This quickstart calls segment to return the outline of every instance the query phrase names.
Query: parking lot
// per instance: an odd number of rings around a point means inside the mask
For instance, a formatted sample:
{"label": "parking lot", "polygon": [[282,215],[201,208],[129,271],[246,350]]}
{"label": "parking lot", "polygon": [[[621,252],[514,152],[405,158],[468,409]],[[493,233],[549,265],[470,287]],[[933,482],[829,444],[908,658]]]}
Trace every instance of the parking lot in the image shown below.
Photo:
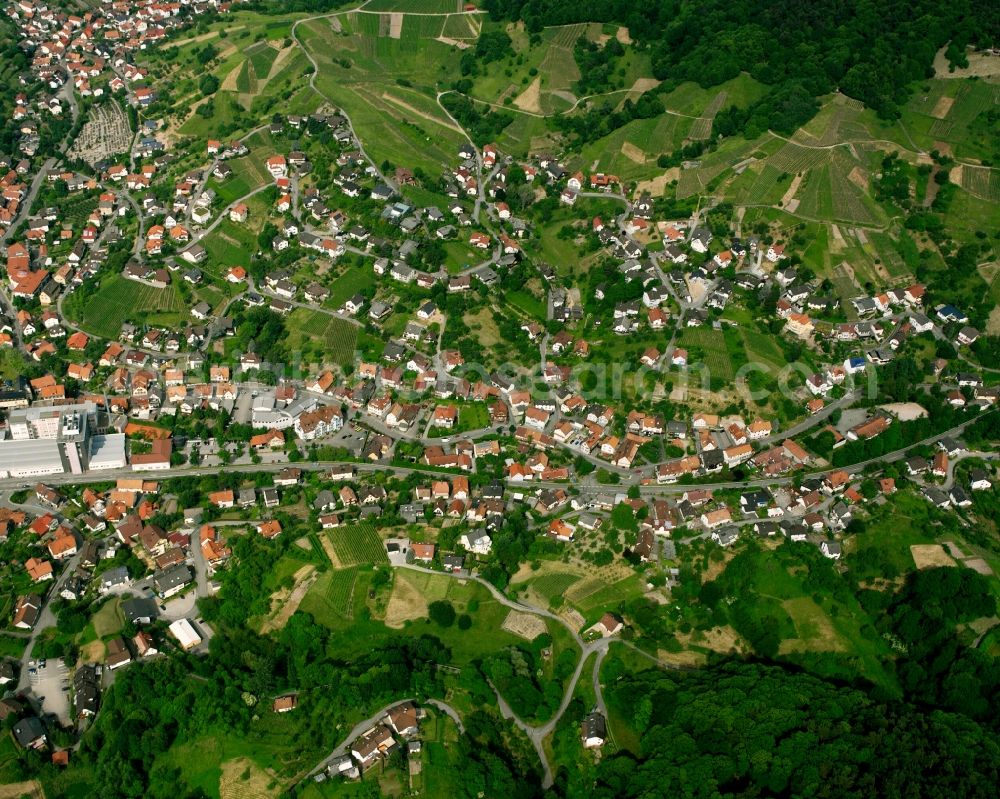
{"label": "parking lot", "polygon": [[69,676],[68,669],[61,659],[54,659],[46,661],[29,661],[28,678],[32,693],[41,701],[43,713],[53,714],[64,724],[69,723],[70,713],[70,704],[68,690],[68,682]]}

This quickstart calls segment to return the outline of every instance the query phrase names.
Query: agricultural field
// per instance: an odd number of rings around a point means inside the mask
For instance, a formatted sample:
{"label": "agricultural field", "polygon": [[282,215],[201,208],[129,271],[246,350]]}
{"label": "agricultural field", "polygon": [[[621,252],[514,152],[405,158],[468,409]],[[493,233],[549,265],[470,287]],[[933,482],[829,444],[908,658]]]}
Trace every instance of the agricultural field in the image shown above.
{"label": "agricultural field", "polygon": [[643,594],[644,587],[640,579],[628,569],[616,567],[612,569],[601,569],[579,563],[567,565],[553,561],[543,561],[539,570],[525,573],[526,569],[516,575],[510,589],[516,594],[524,593],[528,601],[555,609],[563,608],[561,612],[570,614],[567,619],[571,624],[584,623],[574,616],[578,615],[585,620],[595,620],[605,611],[614,610]]}
{"label": "agricultural field", "polygon": [[153,325],[175,326],[188,318],[188,307],[182,300],[175,285],[160,289],[124,278],[120,273],[105,277],[94,295],[81,302],[77,301],[78,294],[71,295],[63,305],[68,317],[86,331],[102,338],[114,339],[118,337],[123,321],[138,321]]}
{"label": "agricultural field", "polygon": [[379,537],[373,524],[369,523],[362,523],[354,525],[337,528],[326,533],[330,540],[341,565],[347,567],[362,564],[379,564],[387,561],[387,556],[382,541]]}
{"label": "agricultural field", "polygon": [[996,168],[962,165],[961,170],[961,176],[960,185],[975,197],[995,203],[1000,202],[1000,171]]}
{"label": "agricultural field", "polygon": [[758,162],[748,168],[728,185],[726,191],[733,201],[745,205],[778,205],[791,183],[791,175],[766,162]]}
{"label": "agricultural field", "polygon": [[1000,104],[1000,86],[982,81],[966,80],[933,79],[923,83],[902,109],[901,125],[915,144],[926,150],[937,149],[959,158],[982,159],[995,159],[998,153],[996,124],[989,121],[989,112]]}
{"label": "agricultural field", "polygon": [[373,12],[395,11],[413,13],[443,14],[460,11],[463,3],[458,0],[370,0],[364,7],[366,11]]}
{"label": "agricultural field", "polygon": [[746,352],[749,362],[759,362],[779,369],[786,365],[785,356],[772,335],[741,327],[740,331],[743,338]]}
{"label": "agricultural field", "polygon": [[724,335],[722,331],[700,327],[698,328],[685,328],[680,339],[680,346],[696,351],[689,354],[689,362],[694,362],[699,359],[704,361],[712,378],[713,383],[718,380],[730,382],[735,378],[735,372]]}
{"label": "agricultural field", "polygon": [[457,64],[458,50],[438,40],[444,23],[442,17],[400,16],[389,14],[350,13],[336,17],[337,29],[326,19],[315,20],[300,26],[298,33],[303,44],[315,58],[320,67],[315,88],[330,101],[347,109],[355,128],[374,160],[422,168],[430,174],[438,174],[453,158],[454,151],[466,139],[433,98],[408,86],[432,86],[451,75]]}
{"label": "agricultural field", "polygon": [[616,608],[642,595],[643,587],[639,578],[633,575],[611,583],[601,577],[590,577],[574,584],[564,593],[566,599],[588,617],[599,615],[607,610]]}
{"label": "agricultural field", "polygon": [[354,598],[358,575],[358,567],[350,567],[344,569],[330,570],[323,573],[310,588],[299,607],[304,612],[310,613],[322,623],[332,617],[337,617],[348,621],[354,617]]}
{"label": "agricultural field", "polygon": [[532,584],[534,590],[551,602],[555,597],[562,596],[574,585],[582,579],[580,575],[570,572],[563,572],[553,571],[534,580]]}
{"label": "agricultural field", "polygon": [[323,359],[342,365],[352,363],[358,342],[358,325],[324,311],[297,308],[289,315],[286,324],[289,333],[288,342],[292,349],[300,349],[313,348]]}

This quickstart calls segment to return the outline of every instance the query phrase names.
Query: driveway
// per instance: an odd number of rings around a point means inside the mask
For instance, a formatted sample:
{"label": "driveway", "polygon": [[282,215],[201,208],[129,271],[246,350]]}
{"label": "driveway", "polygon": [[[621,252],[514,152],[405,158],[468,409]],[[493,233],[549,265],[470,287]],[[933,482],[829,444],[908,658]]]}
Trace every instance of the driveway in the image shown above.
{"label": "driveway", "polygon": [[69,670],[61,659],[49,659],[44,667],[38,665],[34,674],[27,670],[31,693],[41,700],[42,714],[51,714],[57,717],[62,724],[68,724],[70,719],[70,703],[68,691]]}
{"label": "driveway", "polygon": [[183,618],[193,618],[197,615],[196,606],[196,601],[198,597],[197,590],[190,590],[181,596],[171,599],[159,606],[160,614],[160,618],[170,622]]}

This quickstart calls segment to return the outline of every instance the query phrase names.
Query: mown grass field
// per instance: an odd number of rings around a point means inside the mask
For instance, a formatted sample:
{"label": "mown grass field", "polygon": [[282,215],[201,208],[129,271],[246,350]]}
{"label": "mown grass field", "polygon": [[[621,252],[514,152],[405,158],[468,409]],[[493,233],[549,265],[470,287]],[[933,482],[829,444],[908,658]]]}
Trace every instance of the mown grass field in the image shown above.
{"label": "mown grass field", "polygon": [[249,266],[250,260],[257,248],[256,236],[246,226],[233,222],[226,217],[206,236],[200,242],[209,255],[204,270],[220,277],[234,265]]}
{"label": "mown grass field", "polygon": [[508,304],[518,309],[527,315],[541,321],[545,321],[547,313],[546,302],[525,289],[520,289],[516,291],[507,293],[504,298]]}
{"label": "mown grass field", "polygon": [[350,267],[330,284],[330,295],[323,304],[332,309],[339,309],[344,305],[345,301],[357,293],[375,287],[375,274],[367,265],[360,267]]}

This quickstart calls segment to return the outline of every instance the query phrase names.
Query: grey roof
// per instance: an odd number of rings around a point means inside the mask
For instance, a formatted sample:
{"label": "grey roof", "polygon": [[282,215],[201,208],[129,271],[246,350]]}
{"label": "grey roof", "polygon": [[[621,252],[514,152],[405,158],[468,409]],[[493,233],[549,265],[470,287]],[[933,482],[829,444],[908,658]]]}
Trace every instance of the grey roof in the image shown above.
{"label": "grey roof", "polygon": [[16,741],[23,747],[29,746],[40,737],[44,737],[46,733],[44,725],[38,717],[31,716],[20,721],[14,726],[13,731]]}
{"label": "grey roof", "polygon": [[138,597],[123,602],[121,607],[126,621],[133,624],[142,619],[156,620],[158,614],[157,604],[151,599],[143,597]]}
{"label": "grey roof", "polygon": [[585,738],[597,738],[606,739],[606,721],[604,716],[599,712],[595,711],[585,717],[582,723],[582,731]]}
{"label": "grey roof", "polygon": [[158,592],[163,593],[186,584],[191,581],[192,577],[191,569],[186,564],[177,564],[167,569],[157,572],[153,577],[156,588]]}
{"label": "grey roof", "polygon": [[113,586],[127,583],[129,578],[127,566],[121,566],[109,569],[101,574],[102,584]]}

